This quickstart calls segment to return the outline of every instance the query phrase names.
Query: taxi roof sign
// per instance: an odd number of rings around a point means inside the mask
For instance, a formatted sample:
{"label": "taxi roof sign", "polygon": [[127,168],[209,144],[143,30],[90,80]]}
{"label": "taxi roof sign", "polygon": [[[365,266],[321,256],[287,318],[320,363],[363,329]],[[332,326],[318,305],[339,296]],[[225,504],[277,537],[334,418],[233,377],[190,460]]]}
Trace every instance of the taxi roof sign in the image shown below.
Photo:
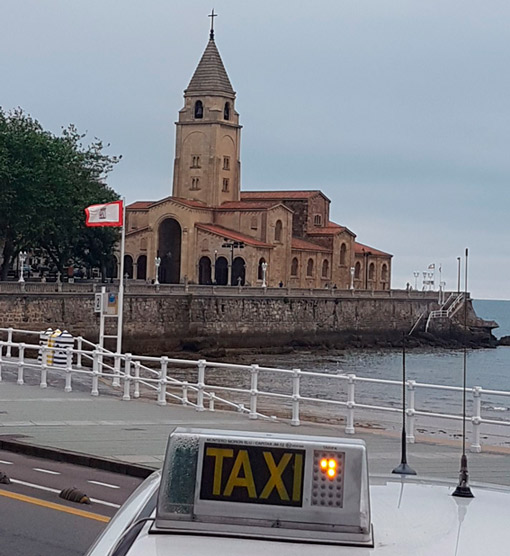
{"label": "taxi roof sign", "polygon": [[173,531],[228,535],[332,543],[344,543],[372,546],[366,446],[363,441],[314,436],[177,428],[170,437],[163,469],[154,531]]}

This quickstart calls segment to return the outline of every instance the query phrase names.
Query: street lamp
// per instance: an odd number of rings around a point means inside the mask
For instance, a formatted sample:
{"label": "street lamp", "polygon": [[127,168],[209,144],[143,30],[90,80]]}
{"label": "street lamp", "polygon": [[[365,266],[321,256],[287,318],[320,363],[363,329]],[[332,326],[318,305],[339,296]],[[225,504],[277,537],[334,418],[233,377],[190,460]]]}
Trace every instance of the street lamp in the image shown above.
{"label": "street lamp", "polygon": [[414,271],[413,273],[415,280],[415,288],[413,289],[417,290],[417,281],[420,274],[420,272],[418,271]]}
{"label": "street lamp", "polygon": [[350,290],[354,290],[354,283],[355,267],[350,267]]}
{"label": "street lamp", "polygon": [[20,275],[18,282],[22,283],[25,282],[24,275],[24,264],[27,257],[27,253],[25,251],[21,251],[19,254]]}
{"label": "street lamp", "polygon": [[458,289],[457,293],[460,294],[460,289],[461,271],[461,257],[457,257],[458,268],[457,273],[457,283]]}
{"label": "street lamp", "polygon": [[233,267],[234,249],[237,248],[241,249],[245,247],[244,242],[240,241],[231,241],[227,239],[229,238],[224,238],[224,242],[222,245],[223,248],[229,248],[231,252],[230,255],[229,278],[228,282],[233,286]]}
{"label": "street lamp", "polygon": [[262,275],[262,287],[264,288],[267,286],[266,281],[266,273],[268,265],[267,262],[263,262],[261,263]]}
{"label": "street lamp", "polygon": [[158,255],[158,257],[155,257],[155,262],[156,274],[155,278],[154,285],[159,285],[159,268],[161,263],[161,259]]}

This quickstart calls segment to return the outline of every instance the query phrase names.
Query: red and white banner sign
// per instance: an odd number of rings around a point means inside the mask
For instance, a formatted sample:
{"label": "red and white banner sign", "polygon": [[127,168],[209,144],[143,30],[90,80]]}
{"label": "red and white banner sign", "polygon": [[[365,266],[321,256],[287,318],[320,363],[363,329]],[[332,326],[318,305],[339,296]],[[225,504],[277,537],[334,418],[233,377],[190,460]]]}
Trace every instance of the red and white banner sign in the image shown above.
{"label": "red and white banner sign", "polygon": [[122,227],[123,223],[123,201],[116,201],[111,203],[92,205],[85,209],[86,217],[86,226],[91,227]]}

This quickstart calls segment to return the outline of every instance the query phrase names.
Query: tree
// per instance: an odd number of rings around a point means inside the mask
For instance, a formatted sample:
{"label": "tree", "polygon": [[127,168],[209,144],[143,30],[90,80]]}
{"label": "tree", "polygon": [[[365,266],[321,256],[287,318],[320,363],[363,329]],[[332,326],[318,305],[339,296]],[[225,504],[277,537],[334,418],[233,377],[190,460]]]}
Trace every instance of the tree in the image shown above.
{"label": "tree", "polygon": [[117,230],[86,229],[84,210],[88,205],[116,200],[120,197],[105,182],[105,178],[121,158],[103,154],[104,145],[97,139],[86,147],[82,142],[84,138],[72,124],[63,130],[61,136],[57,136],[43,129],[39,122],[19,109],[6,113],[0,107],[0,244],[2,248],[3,261],[0,271],[0,279],[5,280],[14,259],[20,251],[41,248],[61,273],[70,261],[100,266],[112,252],[119,235]]}

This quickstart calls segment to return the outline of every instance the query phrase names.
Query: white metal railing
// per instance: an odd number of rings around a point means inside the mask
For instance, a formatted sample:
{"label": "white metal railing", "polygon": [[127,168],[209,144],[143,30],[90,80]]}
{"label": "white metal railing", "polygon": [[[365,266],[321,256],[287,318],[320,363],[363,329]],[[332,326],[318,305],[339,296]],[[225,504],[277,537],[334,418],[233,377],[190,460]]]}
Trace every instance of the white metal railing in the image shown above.
{"label": "white metal railing", "polygon": [[[198,360],[176,359],[111,353],[82,339],[77,348],[63,348],[9,341],[0,341],[0,382],[4,371],[14,371],[17,384],[24,385],[26,372],[40,373],[39,383],[41,388],[46,388],[48,373],[64,379],[64,392],[72,392],[73,380],[90,380],[90,394],[98,397],[100,387],[119,386],[124,401],[134,398],[154,396],[159,406],[172,401],[194,407],[197,411],[214,410],[216,405],[244,413],[251,419],[272,418],[272,411],[282,418],[290,418],[291,425],[298,426],[305,414],[317,417],[318,408],[342,408],[346,434],[355,434],[354,418],[357,410],[378,411],[396,415],[403,411],[389,403],[364,403],[363,398],[369,385],[378,385],[387,388],[402,388],[402,381],[361,377],[351,374],[304,371],[299,369],[283,369],[253,365],[230,364]],[[461,420],[461,414],[436,412],[427,407],[427,399],[422,407],[417,407],[415,396],[417,390],[457,393],[460,399],[463,391],[461,387],[430,384],[406,380],[407,406],[405,410],[408,442],[415,442],[416,417]],[[485,389],[479,386],[467,389],[472,408],[468,418],[472,426],[471,451],[481,452],[480,429],[482,425],[510,426],[510,420],[482,417],[482,397],[497,396],[510,399],[510,392]],[[58,367],[49,363],[52,358],[47,356],[59,350],[65,352],[65,363]],[[309,384],[321,384],[331,396],[326,398]]]}
{"label": "white metal railing", "polygon": [[455,298],[452,302],[452,300],[455,294],[451,294],[447,301],[443,305],[441,309],[430,312],[426,323],[425,330],[427,333],[431,320],[435,318],[451,318],[457,311],[462,305],[464,298],[464,293],[459,293]]}

